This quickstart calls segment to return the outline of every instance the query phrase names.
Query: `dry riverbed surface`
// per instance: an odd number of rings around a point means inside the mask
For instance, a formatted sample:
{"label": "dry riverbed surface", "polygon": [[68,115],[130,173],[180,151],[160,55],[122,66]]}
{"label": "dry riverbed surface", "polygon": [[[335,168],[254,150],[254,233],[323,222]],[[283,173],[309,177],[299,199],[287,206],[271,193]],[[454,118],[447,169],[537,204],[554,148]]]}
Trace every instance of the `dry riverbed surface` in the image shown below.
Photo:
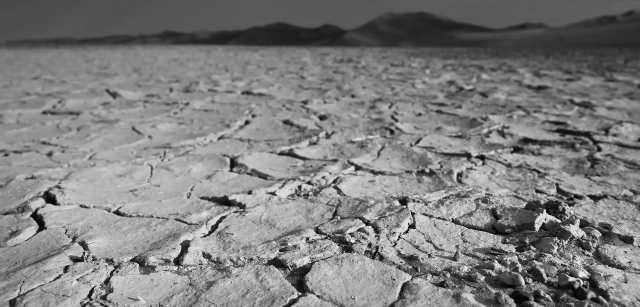
{"label": "dry riverbed surface", "polygon": [[537,51],[454,49],[311,49],[216,47],[147,47],[0,49],[0,305],[5,306],[616,306],[640,306],[640,65],[632,50]]}

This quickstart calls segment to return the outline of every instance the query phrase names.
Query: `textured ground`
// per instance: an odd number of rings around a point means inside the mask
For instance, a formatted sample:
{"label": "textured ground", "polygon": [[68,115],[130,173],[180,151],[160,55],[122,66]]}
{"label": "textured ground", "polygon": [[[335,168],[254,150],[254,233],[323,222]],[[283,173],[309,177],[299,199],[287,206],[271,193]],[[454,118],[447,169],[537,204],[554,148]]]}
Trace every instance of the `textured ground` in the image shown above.
{"label": "textured ground", "polygon": [[197,47],[126,47],[107,49],[0,49],[0,302],[5,306],[428,306],[640,306],[640,65],[633,51],[530,52],[461,49],[449,50],[268,49]]}

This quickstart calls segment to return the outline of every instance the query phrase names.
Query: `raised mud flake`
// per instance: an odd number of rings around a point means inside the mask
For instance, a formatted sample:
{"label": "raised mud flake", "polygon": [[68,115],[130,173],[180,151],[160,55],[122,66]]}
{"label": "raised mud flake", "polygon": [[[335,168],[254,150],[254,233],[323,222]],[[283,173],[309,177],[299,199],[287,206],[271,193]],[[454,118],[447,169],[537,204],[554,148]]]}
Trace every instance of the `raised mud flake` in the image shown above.
{"label": "raised mud flake", "polygon": [[640,272],[640,248],[630,245],[625,245],[623,246],[606,244],[598,247],[597,254],[601,261],[609,266],[625,270],[629,270],[636,273]]}
{"label": "raised mud flake", "polygon": [[405,284],[398,300],[391,306],[396,307],[409,307],[432,306],[473,306],[475,307],[486,306],[477,302],[472,302],[467,298],[463,297],[462,294],[451,290],[440,288],[421,278],[415,278]]}
{"label": "raised mud flake", "polygon": [[469,139],[452,137],[436,134],[430,134],[420,139],[416,146],[428,149],[435,152],[443,154],[453,155],[476,156],[480,154],[485,154],[504,149],[504,147],[500,145],[492,145],[485,143],[480,137],[474,137]]}
{"label": "raised mud flake", "polygon": [[321,300],[316,296],[312,294],[304,294],[306,295],[300,298],[296,301],[296,303],[291,307],[335,307],[337,306],[329,302]]}
{"label": "raised mud flake", "polygon": [[341,218],[358,218],[370,222],[382,217],[388,216],[396,213],[403,209],[403,208],[397,200],[387,198],[385,199],[379,200],[371,198],[359,198],[341,197],[332,201],[338,209],[337,210],[337,215]]}
{"label": "raised mud flake", "polygon": [[308,174],[313,172],[313,169],[309,169],[309,167],[313,168],[313,165],[305,161],[285,156],[276,155],[268,153],[256,152],[245,154],[237,158],[236,165],[233,170],[234,172],[251,174],[257,176],[267,179],[283,179],[294,178]]}
{"label": "raised mud flake", "polygon": [[495,232],[494,224],[495,224],[497,220],[493,214],[492,209],[488,208],[480,208],[467,214],[454,219],[455,223],[465,227],[473,229],[492,233]]}
{"label": "raised mud flake", "polygon": [[295,269],[316,261],[335,256],[341,253],[341,249],[335,242],[328,240],[319,240],[307,244],[305,243],[290,247],[276,257],[277,260],[286,267]]}
{"label": "raised mud flake", "polygon": [[558,223],[560,221],[548,215],[545,212],[541,213],[513,207],[498,207],[494,209],[494,213],[497,218],[497,222],[493,225],[499,233],[511,233],[525,230],[538,231],[542,226],[548,222],[554,222]]}
{"label": "raised mud flake", "polygon": [[309,138],[315,134],[319,133],[319,129],[310,130],[303,127],[296,126],[274,118],[259,117],[259,118],[251,120],[249,124],[232,135],[232,138],[244,140],[260,141],[289,140]]}
{"label": "raised mud flake", "polygon": [[549,181],[543,178],[540,178],[538,174],[533,171],[521,168],[510,168],[492,161],[485,160],[485,165],[477,167],[468,171],[464,171],[460,179],[461,183],[472,186],[484,188],[488,191],[498,194],[510,194],[514,192],[525,193],[534,193],[537,189],[548,193],[555,193],[555,186]]}
{"label": "raised mud flake", "polygon": [[90,207],[101,207],[113,209],[122,204],[140,200],[137,196],[129,191],[141,188],[147,185],[147,180],[150,176],[151,170],[149,166],[143,165],[119,164],[110,164],[112,165],[97,166],[78,170],[72,173],[60,183],[60,189],[53,190],[52,193],[58,205],[80,205]]}
{"label": "raised mud flake", "polygon": [[338,235],[347,234],[355,231],[366,226],[360,219],[355,218],[353,219],[339,219],[330,221],[322,225],[317,229],[318,233],[327,235],[331,236],[334,235]]}
{"label": "raised mud flake", "polygon": [[572,208],[575,214],[586,218],[592,220],[600,222],[607,222],[626,229],[636,233],[640,233],[640,222],[637,217],[638,213],[638,205],[623,200],[619,200],[612,198],[605,198],[595,202],[580,202]]}
{"label": "raised mud flake", "polygon": [[0,215],[0,248],[13,246],[23,242],[35,235],[39,227],[35,220],[31,218],[31,213],[23,213],[25,214],[5,215]]}
{"label": "raised mud flake", "polygon": [[[122,305],[149,304],[163,304],[167,306],[178,306],[182,303],[186,303],[183,296],[188,289],[190,280],[188,276],[179,275],[166,271],[162,271],[145,275],[140,275],[136,274],[120,276],[114,276],[110,278],[109,285],[112,291],[105,299],[109,302]],[[141,298],[144,302],[140,301]]]}
{"label": "raised mud flake", "polygon": [[173,219],[185,223],[194,225],[201,224],[210,220],[217,220],[221,217],[231,212],[234,209],[227,206],[219,205],[215,203],[198,199],[186,199],[178,198],[158,201],[148,201],[128,203],[119,208],[116,213],[130,217]]}
{"label": "raised mud flake", "polygon": [[556,171],[551,173],[547,178],[552,182],[556,183],[559,194],[560,193],[571,195],[584,196],[603,196],[607,195],[614,196],[632,195],[630,191],[622,187],[615,186],[604,182],[597,182],[585,177],[579,176],[573,176],[563,172]]}
{"label": "raised mud flake", "polygon": [[198,302],[193,306],[209,306],[212,304],[216,306],[271,306],[275,307],[284,306],[298,295],[297,291],[287,281],[276,268],[269,266],[251,266],[240,269],[227,278],[220,279],[213,282],[210,288],[200,297]]}
{"label": "raised mud flake", "polygon": [[397,240],[401,234],[405,233],[413,222],[413,217],[410,211],[406,209],[402,210],[390,215],[382,217],[373,222],[373,227],[382,235],[386,235],[390,241],[397,241]]}
{"label": "raised mud flake", "polygon": [[478,118],[463,116],[458,116],[453,114],[440,112],[430,112],[426,113],[419,112],[412,114],[404,114],[396,117],[399,123],[399,128],[406,133],[429,134],[438,133],[436,134],[450,135],[465,134],[471,131],[476,130],[486,124],[486,122]]}
{"label": "raised mud flake", "polygon": [[48,283],[63,274],[65,267],[71,264],[77,259],[81,259],[83,248],[73,242],[65,235],[65,231],[61,229],[47,229],[37,234],[29,240],[21,244],[11,247],[0,248],[0,291],[0,301],[6,302],[39,286]]}
{"label": "raised mud flake", "polygon": [[92,289],[100,284],[109,277],[109,273],[112,271],[112,267],[102,262],[94,262],[90,263],[74,263],[61,278],[35,289],[16,299],[15,306],[78,306],[86,299]]}
{"label": "raised mud flake", "polygon": [[606,290],[605,297],[610,304],[614,306],[637,306],[640,299],[640,275],[623,271],[618,269],[603,265],[595,265],[591,267],[590,266],[591,274],[597,274],[602,277],[604,277],[602,282],[598,284],[598,288]]}
{"label": "raised mud flake", "polygon": [[117,262],[127,261],[135,257],[149,265],[172,263],[173,259],[179,255],[181,242],[192,237],[192,233],[198,230],[198,226],[191,226],[171,220],[146,218],[129,218],[116,215],[103,210],[79,208],[74,206],[60,207],[47,205],[38,212],[42,217],[48,229],[64,229],[68,235],[84,245],[90,251],[92,255],[100,259],[111,259]]}
{"label": "raised mud flake", "polygon": [[346,195],[352,197],[363,197],[382,198],[390,196],[402,196],[427,193],[441,190],[452,185],[439,177],[434,175],[400,176],[376,175],[368,173],[358,173],[354,176],[347,176],[337,187]]}
{"label": "raised mud flake", "polygon": [[357,158],[370,152],[376,147],[371,143],[366,141],[350,142],[344,135],[340,134],[339,135],[333,134],[330,139],[321,139],[315,144],[300,148],[295,148],[288,150],[288,153],[294,156],[306,159],[317,160],[343,160]]}
{"label": "raised mud flake", "polygon": [[357,165],[362,168],[384,173],[403,173],[409,171],[424,170],[434,165],[437,161],[433,154],[425,151],[397,144],[390,144],[378,149],[371,153],[351,160],[350,162]]}
{"label": "raised mud flake", "polygon": [[415,215],[416,226],[416,230],[423,236],[426,241],[431,243],[437,248],[441,250],[446,251],[452,254],[457,251],[459,247],[463,253],[472,253],[487,254],[495,247],[501,247],[509,251],[510,247],[501,243],[503,237],[481,231],[474,230],[445,221],[420,215]]}
{"label": "raised mud flake", "polygon": [[265,261],[274,258],[280,249],[277,240],[283,237],[309,228],[313,228],[330,220],[335,209],[319,200],[290,200],[282,198],[273,197],[269,201],[250,208],[240,215],[232,215],[223,220],[211,235],[201,238],[197,238],[192,241],[187,256],[197,259],[201,254],[214,261],[224,261],[228,260],[241,263],[247,261]]}
{"label": "raised mud flake", "polygon": [[153,173],[149,181],[149,187],[135,191],[135,193],[149,199],[156,200],[168,199],[180,197],[187,195],[191,187],[203,179],[221,170],[227,170],[230,165],[229,160],[217,154],[209,154],[207,155],[187,155],[178,157],[168,161],[159,163],[153,166]]}
{"label": "raised mud flake", "polygon": [[97,129],[90,129],[81,133],[69,133],[57,139],[52,140],[51,142],[58,145],[74,148],[80,148],[85,151],[90,151],[97,152],[109,150],[136,143],[146,138],[135,131],[132,126],[124,124],[118,124],[116,125],[103,126]]}
{"label": "raised mud flake", "polygon": [[460,197],[454,196],[449,196],[432,202],[412,201],[408,202],[408,207],[411,212],[417,213],[428,216],[450,221],[460,217],[476,210],[476,205],[473,198]]}
{"label": "raised mud flake", "polygon": [[27,178],[36,172],[59,167],[57,163],[53,161],[46,156],[45,152],[50,152],[51,148],[49,147],[45,147],[41,149],[37,149],[42,152],[33,151],[21,153],[3,153],[0,156],[0,181],[10,180],[14,178]]}
{"label": "raised mud flake", "polygon": [[305,288],[312,293],[325,300],[340,306],[387,306],[396,300],[403,284],[411,279],[408,274],[382,263],[357,254],[345,254],[321,261],[314,264],[311,270],[305,277]]}
{"label": "raised mud flake", "polygon": [[28,211],[32,211],[27,202],[35,197],[42,195],[45,191],[55,185],[55,182],[47,180],[14,180],[0,188],[0,199],[3,199],[0,203],[0,214],[14,213]]}
{"label": "raised mud flake", "polygon": [[590,165],[589,161],[586,159],[586,155],[582,157],[576,157],[566,156],[567,152],[559,152],[552,155],[539,155],[517,154],[512,153],[506,154],[502,154],[489,158],[506,163],[512,167],[526,167],[535,169],[544,172],[552,170],[561,170],[574,175],[581,175],[587,173]]}
{"label": "raised mud flake", "polygon": [[208,144],[204,146],[199,146],[195,148],[194,154],[217,154],[225,156],[237,156],[245,153],[249,151],[252,146],[247,142],[242,141],[234,139],[222,139],[215,142]]}
{"label": "raised mud flake", "polygon": [[606,157],[611,157],[621,161],[630,165],[635,168],[640,167],[640,149],[636,148],[632,148],[619,146],[608,144],[598,144],[602,150],[601,154]]}

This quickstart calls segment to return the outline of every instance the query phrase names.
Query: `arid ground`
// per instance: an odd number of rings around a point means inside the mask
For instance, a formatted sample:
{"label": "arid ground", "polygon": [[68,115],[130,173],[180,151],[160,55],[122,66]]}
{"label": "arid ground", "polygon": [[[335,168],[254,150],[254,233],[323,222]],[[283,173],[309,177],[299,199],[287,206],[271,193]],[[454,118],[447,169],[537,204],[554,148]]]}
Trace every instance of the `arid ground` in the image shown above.
{"label": "arid ground", "polygon": [[196,47],[140,47],[0,48],[0,303],[4,306],[577,306],[640,306],[640,52],[636,50],[409,49]]}

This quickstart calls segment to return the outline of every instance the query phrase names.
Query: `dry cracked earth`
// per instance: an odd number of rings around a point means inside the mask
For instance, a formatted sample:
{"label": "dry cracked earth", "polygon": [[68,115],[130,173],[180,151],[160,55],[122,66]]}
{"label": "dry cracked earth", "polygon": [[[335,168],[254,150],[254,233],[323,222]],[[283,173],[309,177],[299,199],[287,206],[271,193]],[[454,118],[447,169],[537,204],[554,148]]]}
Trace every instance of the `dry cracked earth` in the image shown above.
{"label": "dry cracked earth", "polygon": [[0,49],[0,302],[5,306],[574,306],[640,306],[640,63],[633,51],[613,50],[533,52],[462,49],[314,49],[186,47],[108,47],[55,49]]}

